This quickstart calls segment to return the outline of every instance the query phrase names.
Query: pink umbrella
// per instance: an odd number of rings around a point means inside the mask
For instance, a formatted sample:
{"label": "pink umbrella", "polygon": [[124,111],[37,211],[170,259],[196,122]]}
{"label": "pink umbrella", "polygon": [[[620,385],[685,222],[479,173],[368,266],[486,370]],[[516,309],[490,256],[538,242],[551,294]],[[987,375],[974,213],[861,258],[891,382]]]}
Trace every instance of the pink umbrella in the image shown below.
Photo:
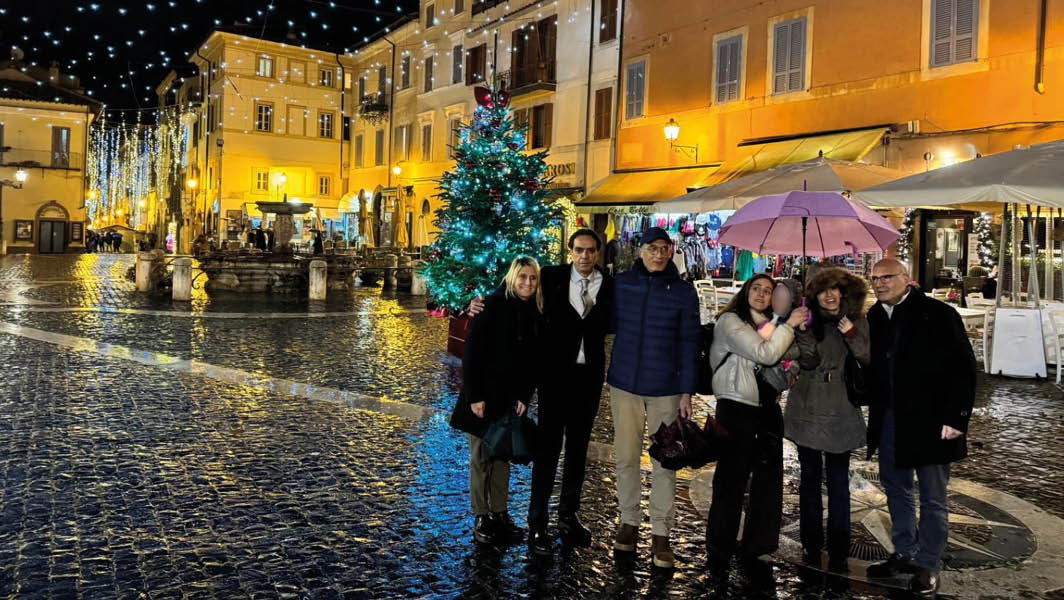
{"label": "pink umbrella", "polygon": [[882,252],[902,235],[885,218],[860,203],[833,192],[813,192],[793,191],[785,194],[761,197],[736,211],[721,229],[720,243],[751,250],[760,253],[826,257],[859,252]]}

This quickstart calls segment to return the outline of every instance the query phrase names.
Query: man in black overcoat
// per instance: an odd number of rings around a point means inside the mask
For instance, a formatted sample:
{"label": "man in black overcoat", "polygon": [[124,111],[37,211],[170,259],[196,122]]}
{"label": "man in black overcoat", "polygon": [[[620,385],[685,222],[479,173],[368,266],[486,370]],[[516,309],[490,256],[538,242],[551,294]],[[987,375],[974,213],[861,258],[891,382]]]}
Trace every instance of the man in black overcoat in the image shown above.
{"label": "man in black overcoat", "polygon": [[[905,266],[893,258],[876,262],[871,279],[878,302],[868,312],[871,342],[870,388],[874,391],[869,413],[868,434],[869,459],[879,449],[880,478],[887,496],[895,552],[887,561],[869,566],[868,576],[878,578],[912,572],[910,591],[921,596],[934,596],[939,586],[940,555],[946,546],[948,535],[947,489],[951,463],[967,457],[966,433],[973,404],[976,380],[975,357],[958,312],[947,304],[929,297],[912,286]],[[917,521],[914,476],[918,480],[920,509]]]}

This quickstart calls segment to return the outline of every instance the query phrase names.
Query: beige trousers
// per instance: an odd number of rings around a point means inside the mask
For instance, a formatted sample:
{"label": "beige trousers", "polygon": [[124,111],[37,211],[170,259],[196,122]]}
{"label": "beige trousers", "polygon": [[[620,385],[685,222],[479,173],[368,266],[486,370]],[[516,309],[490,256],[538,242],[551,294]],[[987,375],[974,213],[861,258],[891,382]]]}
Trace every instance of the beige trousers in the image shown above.
{"label": "beige trousers", "polygon": [[[642,520],[640,504],[642,488],[640,464],[646,431],[656,432],[662,423],[671,423],[677,418],[681,395],[656,397],[635,395],[610,385],[610,398],[615,431],[616,472],[618,497],[622,523],[638,526]],[[676,472],[662,467],[658,461],[652,459],[652,482],[649,506],[652,534],[668,536],[674,523],[675,513]]]}
{"label": "beige trousers", "polygon": [[490,461],[485,456],[485,451],[481,438],[469,434],[470,458],[470,498],[472,511],[475,516],[485,515],[489,512],[506,512],[507,508],[510,473],[510,463],[505,461]]}

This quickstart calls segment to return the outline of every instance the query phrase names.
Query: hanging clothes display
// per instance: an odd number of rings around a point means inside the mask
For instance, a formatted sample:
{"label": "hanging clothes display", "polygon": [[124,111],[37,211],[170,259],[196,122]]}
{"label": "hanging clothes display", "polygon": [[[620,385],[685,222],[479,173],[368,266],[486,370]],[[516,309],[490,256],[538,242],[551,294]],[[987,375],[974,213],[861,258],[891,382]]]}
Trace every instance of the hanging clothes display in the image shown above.
{"label": "hanging clothes display", "polygon": [[741,250],[736,262],[734,279],[738,281],[745,281],[751,277],[754,273],[755,266],[754,262],[753,253],[747,250]]}

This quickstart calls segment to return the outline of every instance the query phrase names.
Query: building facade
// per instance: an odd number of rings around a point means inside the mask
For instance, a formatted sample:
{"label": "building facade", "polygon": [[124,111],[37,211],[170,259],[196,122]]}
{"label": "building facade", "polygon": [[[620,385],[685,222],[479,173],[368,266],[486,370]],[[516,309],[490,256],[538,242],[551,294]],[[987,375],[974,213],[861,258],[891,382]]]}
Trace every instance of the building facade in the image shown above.
{"label": "building facade", "polygon": [[182,79],[173,74],[157,88],[160,106],[192,105],[193,117],[187,121],[189,139],[184,204],[193,208],[182,216],[182,246],[201,233],[218,241],[238,241],[245,226],[268,226],[255,203],[284,201],[310,203],[315,207],[298,229],[321,228],[329,232],[339,227],[337,204],[344,191],[347,155],[344,142],[343,69],[339,55],[215,30],[189,58],[199,74]]}
{"label": "building facade", "polygon": [[548,3],[527,1],[421,0],[419,16],[395,28],[348,56],[351,63],[353,105],[359,108],[352,113],[350,190],[340,203],[341,212],[349,215],[348,224],[359,225],[362,239],[374,245],[428,244],[435,231],[432,214],[439,206],[437,180],[452,165],[457,126],[470,120],[476,106],[472,88],[496,83],[510,91],[516,120],[528,127],[528,151],[548,150],[548,173],[557,194],[576,201],[593,185],[610,174],[618,58],[619,6],[617,0],[558,0]]}
{"label": "building facade", "polygon": [[33,66],[20,60],[0,61],[0,180],[5,181],[0,186],[0,255],[8,253],[62,253],[84,249],[86,233],[86,175],[85,162],[89,127],[99,110],[99,103],[82,94],[77,78],[60,73],[54,65],[48,69]]}
{"label": "building facade", "polygon": [[[585,200],[597,204],[648,204],[676,197],[694,188],[725,182],[752,172],[820,156],[864,162],[914,173],[1025,145],[1064,138],[1064,4],[1037,0],[901,0],[894,2],[856,2],[845,0],[808,0],[689,2],[682,0],[624,1],[621,60],[622,91],[618,105],[615,173]],[[947,241],[948,249],[934,248],[933,238],[918,251],[921,270],[930,274],[923,283],[930,286],[935,273],[961,262],[955,241]],[[971,228],[971,216],[936,214],[923,228],[922,239],[948,228],[963,247]],[[676,139],[667,141],[664,128],[671,123]]]}

